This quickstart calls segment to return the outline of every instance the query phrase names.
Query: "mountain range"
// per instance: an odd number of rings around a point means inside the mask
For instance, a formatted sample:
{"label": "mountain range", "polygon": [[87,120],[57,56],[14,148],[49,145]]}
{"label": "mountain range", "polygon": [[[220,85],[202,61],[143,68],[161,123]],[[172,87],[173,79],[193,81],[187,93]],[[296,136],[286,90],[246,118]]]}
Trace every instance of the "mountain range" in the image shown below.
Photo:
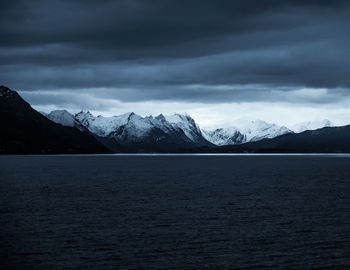
{"label": "mountain range", "polygon": [[[65,110],[58,110],[47,113],[40,113],[35,110],[15,92],[4,86],[0,86],[0,117],[3,129],[0,133],[0,153],[97,153],[120,152],[321,152],[350,152],[348,140],[348,127],[329,127],[333,124],[327,120],[320,121],[314,125],[312,122],[304,123],[291,129],[273,124],[260,120],[244,122],[244,125],[219,128],[212,130],[201,129],[189,114],[181,114],[150,116],[143,117],[132,112],[110,117],[94,116],[88,110],[73,114]],[[303,130],[313,126],[326,126],[315,131]]]}
{"label": "mountain range", "polygon": [[0,85],[0,120],[1,124],[0,135],[0,154],[47,154],[70,153],[110,153],[111,151],[95,139],[95,137],[88,132],[79,130],[74,127],[64,126],[53,122],[35,110],[19,96],[17,92],[13,91],[6,87]]}
{"label": "mountain range", "polygon": [[201,149],[200,152],[240,153],[350,153],[350,125],[346,126],[338,127],[327,127],[315,130],[309,130],[299,133],[290,133],[271,139],[265,139],[260,141],[236,145],[228,145],[213,149]]}
{"label": "mountain range", "polygon": [[117,116],[107,117],[99,116],[95,117],[88,111],[86,112],[82,111],[74,115],[65,110],[57,110],[45,115],[47,118],[64,126],[76,127],[80,130],[85,130],[91,132],[101,143],[106,145],[115,152],[121,151],[136,152],[169,152],[181,149],[191,149],[206,146],[212,146],[212,144],[204,138],[200,129],[193,119],[188,115],[175,114],[170,116],[165,116],[161,114],[155,117],[151,116],[143,117],[132,112]]}
{"label": "mountain range", "polygon": [[225,128],[219,128],[211,131],[203,130],[204,137],[209,141],[216,145],[220,146],[225,145],[233,145],[257,141],[267,138],[274,138],[288,133],[292,133],[293,131],[284,126],[278,126],[274,124],[270,124],[264,121],[260,120],[254,121],[249,121],[243,126],[239,128],[234,126]]}

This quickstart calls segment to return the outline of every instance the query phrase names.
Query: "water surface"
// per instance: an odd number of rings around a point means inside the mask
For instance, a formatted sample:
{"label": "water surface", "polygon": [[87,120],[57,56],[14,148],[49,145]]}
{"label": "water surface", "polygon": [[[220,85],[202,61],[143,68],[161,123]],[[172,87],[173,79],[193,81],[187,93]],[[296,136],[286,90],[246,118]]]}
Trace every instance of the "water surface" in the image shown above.
{"label": "water surface", "polygon": [[0,156],[0,236],[1,262],[4,269],[350,269],[350,157],[346,155],[151,155],[104,155],[98,156],[92,155],[66,156]]}

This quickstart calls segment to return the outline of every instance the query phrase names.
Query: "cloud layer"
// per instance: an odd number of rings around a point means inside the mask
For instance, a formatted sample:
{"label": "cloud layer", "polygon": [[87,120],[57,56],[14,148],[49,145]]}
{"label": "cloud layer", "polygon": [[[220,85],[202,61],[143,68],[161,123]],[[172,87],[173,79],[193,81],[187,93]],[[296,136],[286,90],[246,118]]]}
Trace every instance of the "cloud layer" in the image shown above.
{"label": "cloud layer", "polygon": [[[159,0],[111,0],[95,1],[69,0],[51,1],[37,0],[29,1],[14,0],[0,2],[0,32],[2,39],[0,46],[0,83],[21,91],[45,91],[38,95],[28,95],[36,105],[56,105],[75,102],[76,107],[83,106],[84,98],[111,99],[121,102],[180,102],[210,104],[249,102],[286,102],[292,104],[335,104],[350,95],[350,37],[349,33],[350,19],[350,1],[294,0],[251,0],[243,1],[185,0],[181,1]],[[73,92],[77,98],[73,99],[58,94],[66,91]],[[51,93],[51,98],[47,96],[46,91]]]}

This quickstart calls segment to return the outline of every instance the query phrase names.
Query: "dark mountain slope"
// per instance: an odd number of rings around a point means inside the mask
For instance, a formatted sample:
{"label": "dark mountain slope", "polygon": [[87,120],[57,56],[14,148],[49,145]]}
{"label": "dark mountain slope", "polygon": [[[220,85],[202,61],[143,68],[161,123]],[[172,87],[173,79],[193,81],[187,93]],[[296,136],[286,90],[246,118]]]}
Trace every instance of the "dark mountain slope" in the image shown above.
{"label": "dark mountain slope", "polygon": [[110,151],[87,132],[82,132],[73,127],[65,127],[59,124],[54,123],[35,110],[15,92],[4,86],[0,86],[0,154],[39,154],[43,153],[47,154],[80,153],[109,153]]}

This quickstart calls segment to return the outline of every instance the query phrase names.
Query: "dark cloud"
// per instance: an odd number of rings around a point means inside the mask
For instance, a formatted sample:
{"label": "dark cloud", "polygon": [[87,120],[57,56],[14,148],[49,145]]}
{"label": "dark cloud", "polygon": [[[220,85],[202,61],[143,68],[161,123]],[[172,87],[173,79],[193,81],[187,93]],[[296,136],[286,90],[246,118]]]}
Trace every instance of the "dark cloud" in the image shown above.
{"label": "dark cloud", "polygon": [[[350,80],[349,72],[350,68],[350,38],[348,33],[350,24],[350,1],[292,0],[219,1],[191,0],[176,1],[164,0],[122,0],[86,1],[78,0],[46,1],[42,0],[24,1],[14,1],[0,2],[0,32],[2,39],[0,46],[0,82],[11,87],[25,91],[69,89],[79,91],[95,88],[110,89],[99,94],[124,101],[155,100],[176,100],[210,102],[271,100],[280,99],[279,91],[289,92],[302,88],[326,88],[332,91],[332,99],[327,94],[324,100],[310,98],[310,102],[330,102],[349,94]],[[224,92],[221,86],[230,86]]]}

